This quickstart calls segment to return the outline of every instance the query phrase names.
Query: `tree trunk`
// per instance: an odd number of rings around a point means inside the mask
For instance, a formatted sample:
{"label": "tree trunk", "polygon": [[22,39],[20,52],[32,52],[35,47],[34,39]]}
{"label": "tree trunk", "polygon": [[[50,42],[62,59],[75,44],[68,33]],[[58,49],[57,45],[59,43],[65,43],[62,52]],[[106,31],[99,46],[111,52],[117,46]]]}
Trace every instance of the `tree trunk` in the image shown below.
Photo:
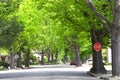
{"label": "tree trunk", "polygon": [[15,68],[14,65],[14,57],[13,48],[11,48],[10,51],[10,69],[14,69]]}
{"label": "tree trunk", "polygon": [[54,63],[54,54],[51,54],[51,63]]}
{"label": "tree trunk", "polygon": [[[93,47],[92,48],[93,52],[93,66],[90,71],[90,72],[95,73],[106,73],[107,72],[105,68],[104,67],[102,60],[102,57],[101,50],[99,51],[95,51],[93,48]],[[93,29],[91,29],[91,34],[92,46],[93,46],[97,41],[98,42],[102,44],[102,39],[101,35],[102,31],[101,33],[102,30],[98,30],[96,31]]]}
{"label": "tree trunk", "polygon": [[20,51],[16,54],[18,55],[17,64],[18,69],[19,68],[24,68],[22,66],[21,55],[21,51]]}
{"label": "tree trunk", "polygon": [[25,65],[25,67],[29,68],[30,66],[29,67],[30,63],[30,50],[29,48],[26,54]]}
{"label": "tree trunk", "polygon": [[50,64],[50,56],[51,58],[50,52],[50,48],[48,48],[48,64]]}
{"label": "tree trunk", "polygon": [[76,42],[76,38],[78,38],[76,36],[72,36],[72,50],[75,54],[75,58],[76,66],[81,66],[82,65],[80,57],[79,46]]}
{"label": "tree trunk", "polygon": [[82,65],[81,62],[80,57],[79,48],[76,43],[75,48],[75,50],[76,54],[75,52],[76,56],[75,59],[77,64],[75,65],[77,66],[81,66]]}
{"label": "tree trunk", "polygon": [[50,64],[50,53],[48,53],[48,64]]}
{"label": "tree trunk", "polygon": [[115,76],[120,76],[120,31],[118,30],[117,32],[114,28],[112,31],[112,35],[111,33],[112,36],[111,41],[112,55],[112,75]]}
{"label": "tree trunk", "polygon": [[42,49],[42,51],[41,61],[41,65],[44,65],[44,53]]}
{"label": "tree trunk", "polygon": [[65,50],[64,54],[65,53],[64,55],[63,62],[64,63],[68,62],[68,53],[69,49],[67,48],[63,49]]}
{"label": "tree trunk", "polygon": [[112,55],[112,75],[115,76],[119,76],[120,78],[120,0],[114,0],[114,8],[113,12],[114,10],[113,21],[111,24],[112,24],[111,35],[111,41]]}
{"label": "tree trunk", "polygon": [[63,63],[66,64],[67,60],[67,55],[69,55],[65,52],[64,58],[63,59]]}
{"label": "tree trunk", "polygon": [[56,49],[55,60],[56,65],[58,62],[58,51]]}

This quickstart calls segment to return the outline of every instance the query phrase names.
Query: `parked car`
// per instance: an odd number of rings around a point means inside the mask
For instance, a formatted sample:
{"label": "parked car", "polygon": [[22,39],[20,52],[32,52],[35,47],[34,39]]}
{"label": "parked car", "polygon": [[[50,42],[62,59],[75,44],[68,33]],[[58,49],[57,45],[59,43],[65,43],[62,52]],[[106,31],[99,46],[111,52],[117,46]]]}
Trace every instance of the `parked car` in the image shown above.
{"label": "parked car", "polygon": [[76,65],[78,64],[74,61],[72,61],[71,60],[70,65]]}

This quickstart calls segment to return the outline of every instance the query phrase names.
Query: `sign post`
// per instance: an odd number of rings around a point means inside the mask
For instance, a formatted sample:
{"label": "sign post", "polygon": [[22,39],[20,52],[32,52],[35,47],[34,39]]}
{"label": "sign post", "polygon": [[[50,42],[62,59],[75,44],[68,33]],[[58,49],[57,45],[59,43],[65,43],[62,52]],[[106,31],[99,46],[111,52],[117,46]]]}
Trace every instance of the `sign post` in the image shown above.
{"label": "sign post", "polygon": [[103,48],[102,47],[101,43],[98,43],[98,42],[94,44],[93,47],[95,51],[99,51]]}

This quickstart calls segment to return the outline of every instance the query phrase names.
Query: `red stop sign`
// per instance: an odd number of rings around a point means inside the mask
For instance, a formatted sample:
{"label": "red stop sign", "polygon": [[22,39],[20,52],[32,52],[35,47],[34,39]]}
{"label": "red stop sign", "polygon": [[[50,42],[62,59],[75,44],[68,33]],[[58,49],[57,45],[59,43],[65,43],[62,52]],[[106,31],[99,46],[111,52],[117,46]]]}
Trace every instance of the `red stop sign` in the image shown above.
{"label": "red stop sign", "polygon": [[99,43],[95,43],[93,46],[94,50],[96,51],[100,51],[102,47],[103,46]]}

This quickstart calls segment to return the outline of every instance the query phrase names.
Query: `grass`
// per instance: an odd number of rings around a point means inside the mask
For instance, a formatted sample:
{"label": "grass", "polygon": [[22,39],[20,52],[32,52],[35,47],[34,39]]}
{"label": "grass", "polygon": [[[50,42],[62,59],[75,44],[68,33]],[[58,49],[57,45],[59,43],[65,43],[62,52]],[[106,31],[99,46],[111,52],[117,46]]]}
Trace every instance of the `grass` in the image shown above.
{"label": "grass", "polygon": [[104,65],[111,65],[111,63],[109,63],[105,62]]}
{"label": "grass", "polygon": [[6,68],[0,67],[0,71],[6,70]]}

